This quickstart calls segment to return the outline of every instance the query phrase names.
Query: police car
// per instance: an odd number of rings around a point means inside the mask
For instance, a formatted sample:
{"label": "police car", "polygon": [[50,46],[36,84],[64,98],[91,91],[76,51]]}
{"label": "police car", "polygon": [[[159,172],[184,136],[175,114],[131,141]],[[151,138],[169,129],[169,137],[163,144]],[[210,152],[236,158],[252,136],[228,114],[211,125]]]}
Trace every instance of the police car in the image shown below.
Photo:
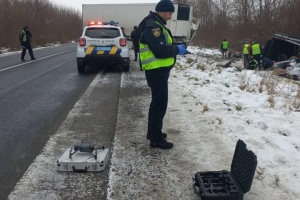
{"label": "police car", "polygon": [[129,71],[130,60],[129,47],[120,27],[116,26],[115,23],[109,22],[110,23],[94,22],[88,22],[88,26],[83,29],[82,35],[77,46],[77,51],[76,55],[77,59],[77,67],[79,73],[84,73],[87,65],[92,64],[103,64],[118,63],[122,65],[123,71]]}

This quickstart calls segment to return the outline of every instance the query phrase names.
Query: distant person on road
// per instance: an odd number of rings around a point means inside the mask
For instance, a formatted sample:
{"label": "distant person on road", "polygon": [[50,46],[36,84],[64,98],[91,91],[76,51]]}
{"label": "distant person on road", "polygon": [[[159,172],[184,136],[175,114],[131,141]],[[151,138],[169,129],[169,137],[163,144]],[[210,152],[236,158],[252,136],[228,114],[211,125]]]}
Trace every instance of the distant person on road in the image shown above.
{"label": "distant person on road", "polygon": [[30,32],[28,27],[26,25],[21,31],[19,35],[19,39],[22,47],[21,59],[22,61],[26,61],[24,57],[25,57],[26,51],[27,49],[30,55],[31,59],[32,60],[36,60],[33,54],[33,53],[30,41],[32,36],[32,34]]}
{"label": "distant person on road", "polygon": [[147,139],[150,139],[150,148],[170,149],[173,147],[173,143],[166,141],[167,134],[162,132],[163,124],[163,120],[166,113],[168,102],[168,82],[170,71],[175,64],[176,60],[176,55],[183,55],[187,53],[187,51],[183,44],[177,45],[173,44],[173,40],[171,32],[166,26],[168,20],[170,20],[175,10],[173,3],[169,0],[160,0],[155,7],[155,12],[150,11],[149,15],[143,19],[139,25],[138,29],[142,30],[139,42],[140,61],[146,77],[147,83],[151,90],[152,97],[149,110],[148,119],[148,126]]}
{"label": "distant person on road", "polygon": [[137,26],[134,26],[134,29],[131,33],[130,37],[132,41],[134,50],[134,54],[135,58],[134,61],[137,61],[137,58],[139,50],[138,51],[139,47],[139,37],[137,33]]}
{"label": "distant person on road", "polygon": [[221,44],[221,48],[222,58],[226,57],[227,56],[227,52],[229,45],[229,43],[225,38]]}

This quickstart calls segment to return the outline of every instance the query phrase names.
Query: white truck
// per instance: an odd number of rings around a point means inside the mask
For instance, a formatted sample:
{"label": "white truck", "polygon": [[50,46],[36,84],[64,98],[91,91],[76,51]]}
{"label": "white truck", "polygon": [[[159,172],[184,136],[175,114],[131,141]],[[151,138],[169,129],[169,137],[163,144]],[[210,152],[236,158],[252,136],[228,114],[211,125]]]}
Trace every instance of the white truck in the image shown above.
{"label": "white truck", "polygon": [[[82,4],[82,11],[83,27],[85,27],[89,21],[101,21],[105,22],[114,21],[119,23],[118,26],[125,28],[125,33],[129,36],[134,26],[138,26],[142,19],[148,15],[150,11],[155,11],[156,3],[136,3],[134,4]],[[193,7],[190,5],[180,4],[174,3],[175,9],[172,19],[168,21],[167,26],[171,31],[174,39],[174,42],[178,44],[184,44],[188,45],[194,36],[198,27],[199,21],[193,17]]]}

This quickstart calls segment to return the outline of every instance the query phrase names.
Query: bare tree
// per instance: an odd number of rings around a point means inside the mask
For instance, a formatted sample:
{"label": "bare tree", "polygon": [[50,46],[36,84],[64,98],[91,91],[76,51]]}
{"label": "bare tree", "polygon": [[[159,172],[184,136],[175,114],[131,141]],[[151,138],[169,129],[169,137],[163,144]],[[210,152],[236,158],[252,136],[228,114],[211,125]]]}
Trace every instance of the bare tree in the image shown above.
{"label": "bare tree", "polygon": [[276,33],[283,33],[300,36],[300,1],[298,0],[228,0],[230,1],[222,0],[199,0],[194,2],[194,6],[198,16],[201,21],[198,33],[198,38],[195,40],[201,44],[215,46],[216,41],[220,41],[225,37],[231,40],[231,47],[236,48],[236,50],[240,50],[242,44],[247,40],[257,41],[262,44],[263,44]]}
{"label": "bare tree", "polygon": [[51,3],[47,0],[0,0],[0,35],[1,33],[0,42],[0,47],[4,47],[14,49],[19,49],[20,47],[18,36],[21,30],[24,26],[28,26],[33,34],[32,43],[33,46],[42,46],[50,43],[67,42],[73,40],[78,39],[82,29],[82,22],[80,14],[74,10],[56,6]]}
{"label": "bare tree", "polygon": [[[201,20],[197,33],[197,37],[192,42],[192,44],[218,48],[221,41],[225,38],[229,40],[231,49],[240,50],[245,40],[259,41],[262,45],[276,33],[283,33],[296,36],[300,36],[300,0],[176,0],[177,3],[193,5],[194,16]],[[82,20],[79,11],[55,5],[46,0],[0,0],[0,47],[19,48],[18,34],[25,25],[30,27],[33,35],[32,45],[41,46],[48,43],[67,42],[78,38],[82,30]]]}

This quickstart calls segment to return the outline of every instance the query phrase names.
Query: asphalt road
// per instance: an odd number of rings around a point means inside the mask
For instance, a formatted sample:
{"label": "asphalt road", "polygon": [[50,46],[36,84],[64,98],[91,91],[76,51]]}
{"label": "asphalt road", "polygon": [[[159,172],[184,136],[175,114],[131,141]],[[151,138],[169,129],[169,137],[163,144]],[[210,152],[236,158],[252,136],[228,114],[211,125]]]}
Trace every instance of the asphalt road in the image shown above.
{"label": "asphalt road", "polygon": [[[75,44],[70,44],[55,47],[38,49],[34,50],[36,61],[21,62],[20,57],[20,53],[0,57],[0,134],[1,138],[0,143],[0,199],[7,199],[8,195],[12,192],[16,184],[24,174],[30,165],[42,151],[45,151],[44,147],[48,140],[56,133],[66,131],[74,133],[61,140],[64,146],[70,145],[79,140],[84,140],[88,142],[109,146],[111,145],[114,135],[114,129],[116,121],[118,101],[120,86],[121,72],[119,66],[109,66],[111,70],[107,73],[103,73],[104,69],[99,68],[95,66],[89,66],[87,74],[82,75],[78,74],[76,66],[75,49]],[[87,103],[81,110],[82,115],[78,118],[73,116],[69,126],[63,125],[70,117],[70,113],[78,101],[81,98]],[[90,85],[94,80],[96,76],[99,80],[104,81],[101,86],[88,93],[90,100],[84,99]],[[102,179],[102,184],[106,185],[108,170],[100,176],[107,177]],[[71,192],[75,189],[69,185],[64,187],[64,192]],[[106,195],[106,191],[98,196],[93,195],[93,197],[100,199]],[[95,136],[101,136],[102,140],[95,142]],[[58,149],[57,157],[61,153],[62,149]],[[27,52],[25,59],[30,60]],[[89,103],[89,101],[94,101],[94,103]]]}

